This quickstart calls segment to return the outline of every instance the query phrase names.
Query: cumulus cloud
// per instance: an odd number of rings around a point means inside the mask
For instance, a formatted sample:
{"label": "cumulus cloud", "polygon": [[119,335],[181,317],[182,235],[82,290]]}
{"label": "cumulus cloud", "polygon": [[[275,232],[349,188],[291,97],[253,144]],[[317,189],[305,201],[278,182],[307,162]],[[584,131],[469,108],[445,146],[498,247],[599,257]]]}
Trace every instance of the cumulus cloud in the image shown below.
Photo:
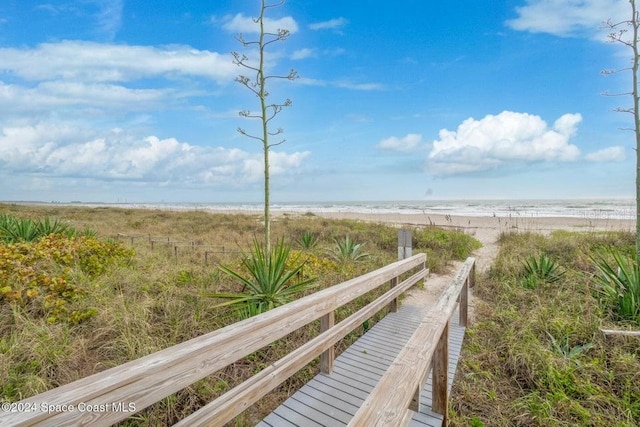
{"label": "cumulus cloud", "polygon": [[344,17],[340,17],[324,21],[310,24],[309,29],[313,30],[338,29],[342,28],[348,24],[348,20]]}
{"label": "cumulus cloud", "polygon": [[506,21],[507,26],[515,30],[536,33],[547,33],[559,36],[567,36],[585,33],[595,36],[601,24],[609,18],[616,22],[626,19],[629,14],[628,2],[617,0],[527,0],[527,5],[516,8],[517,18]]}
{"label": "cumulus cloud", "polygon": [[[226,21],[223,25],[224,29],[231,32],[244,33],[259,33],[260,29],[253,17],[247,16],[241,13],[239,13],[232,17],[227,17]],[[287,16],[279,19],[264,17],[264,27],[266,32],[275,33],[280,29],[287,30],[292,34],[298,31],[298,24],[292,17]]]}
{"label": "cumulus cloud", "polygon": [[[175,183],[198,186],[203,185],[223,185],[236,187],[256,182],[262,178],[262,154],[220,147],[197,146],[171,138],[161,139],[155,136],[140,138],[117,129],[102,135],[69,126],[55,125],[46,123],[33,126],[5,127],[0,134],[0,166],[2,170],[17,173],[35,173],[41,176],[62,177],[78,177],[106,181],[133,181],[149,183]],[[272,176],[298,174],[305,160],[310,156],[310,152],[272,152],[270,158]]]}
{"label": "cumulus cloud", "polygon": [[418,134],[409,134],[401,138],[399,138],[394,136],[384,139],[378,143],[377,147],[380,149],[394,151],[403,152],[407,153],[414,152],[418,150],[422,144],[422,135]]}
{"label": "cumulus cloud", "polygon": [[26,80],[39,81],[62,80],[104,82],[121,82],[154,77],[189,76],[207,78],[224,84],[234,80],[238,68],[233,64],[230,56],[204,50],[198,50],[191,47],[177,45],[160,47],[138,46],[68,40],[56,43],[42,43],[33,48],[0,48],[3,70]]}
{"label": "cumulus cloud", "polygon": [[622,161],[626,159],[626,151],[624,147],[620,146],[614,146],[606,148],[584,155],[586,160],[592,162],[617,162]]}
{"label": "cumulus cloud", "polygon": [[428,157],[427,172],[436,175],[452,175],[484,171],[511,164],[541,162],[569,162],[577,160],[581,154],[578,147],[569,143],[582,119],[581,114],[566,114],[557,119],[551,129],[541,117],[525,113],[505,111],[497,115],[488,115],[479,120],[469,118],[459,125],[456,131],[442,129],[439,133],[439,140],[434,141]]}

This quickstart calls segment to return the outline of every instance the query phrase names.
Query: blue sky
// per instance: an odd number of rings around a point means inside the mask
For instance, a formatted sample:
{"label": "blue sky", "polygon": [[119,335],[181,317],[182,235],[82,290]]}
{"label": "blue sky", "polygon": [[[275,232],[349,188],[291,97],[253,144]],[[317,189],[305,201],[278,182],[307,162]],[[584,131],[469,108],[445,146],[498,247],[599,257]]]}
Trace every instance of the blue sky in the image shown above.
{"label": "blue sky", "polygon": [[[625,0],[387,1],[288,1],[281,7],[269,10],[270,25],[291,30],[290,39],[269,47],[267,66],[270,73],[285,74],[293,67],[300,77],[294,81],[276,81],[269,87],[271,103],[290,98],[293,104],[273,120],[273,129],[283,128],[286,141],[271,150],[273,202],[460,199],[634,197],[635,161],[634,142],[631,115],[612,111],[630,106],[631,97],[608,97],[601,94],[629,92],[631,74],[623,72],[604,77],[600,71],[628,67],[629,53],[621,46],[605,42],[607,32],[599,29],[603,20],[626,18],[629,7]],[[232,63],[232,50],[254,58],[256,53],[242,47],[233,36],[241,32],[250,41],[256,37],[250,18],[258,14],[259,0],[175,1],[156,0],[2,0],[0,10],[0,200],[132,202],[261,202],[263,189],[261,144],[236,132],[238,127],[254,130],[255,122],[237,115],[240,110],[258,110],[258,100],[234,80],[243,70]]]}

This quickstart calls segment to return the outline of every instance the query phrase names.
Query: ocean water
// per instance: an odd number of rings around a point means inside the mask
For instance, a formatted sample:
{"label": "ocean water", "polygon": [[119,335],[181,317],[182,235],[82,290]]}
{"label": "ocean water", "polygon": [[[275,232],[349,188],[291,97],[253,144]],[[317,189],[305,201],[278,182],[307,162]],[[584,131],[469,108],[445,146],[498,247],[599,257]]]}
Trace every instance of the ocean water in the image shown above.
{"label": "ocean water", "polygon": [[[558,200],[482,200],[410,201],[352,202],[277,203],[271,205],[272,212],[318,213],[329,212],[349,212],[367,214],[432,214],[474,216],[518,217],[528,218],[541,217],[568,217],[590,219],[624,219],[633,220],[636,216],[635,199],[586,199],[582,200],[570,199]],[[128,203],[126,204],[108,204],[117,206],[179,210],[245,211],[258,213],[263,211],[263,204],[222,203]]]}

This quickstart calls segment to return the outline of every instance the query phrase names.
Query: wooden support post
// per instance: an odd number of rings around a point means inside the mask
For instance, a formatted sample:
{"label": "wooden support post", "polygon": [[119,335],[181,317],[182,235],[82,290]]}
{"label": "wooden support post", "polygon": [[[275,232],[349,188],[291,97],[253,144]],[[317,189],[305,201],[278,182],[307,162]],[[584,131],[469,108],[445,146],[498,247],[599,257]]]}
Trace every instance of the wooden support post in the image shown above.
{"label": "wooden support post", "polygon": [[468,299],[469,285],[470,279],[468,275],[463,286],[460,294],[459,315],[459,324],[462,326],[468,326]]}
{"label": "wooden support post", "polygon": [[476,265],[475,260],[474,262],[469,273],[469,288],[473,288],[475,285],[475,275]]}
{"label": "wooden support post", "polygon": [[406,259],[412,256],[412,234],[411,230],[407,229],[399,229],[398,232],[398,260]]}
{"label": "wooden support post", "polygon": [[176,245],[174,245],[174,253],[176,260],[178,256],[178,246]]}
{"label": "wooden support post", "polygon": [[[398,306],[398,298],[396,297],[389,303],[388,308],[389,312],[397,312]],[[395,277],[390,281],[390,289],[392,289],[396,287],[398,283],[398,279],[399,278]]]}
{"label": "wooden support post", "polygon": [[153,251],[154,247],[154,240],[150,240],[151,248]]}
{"label": "wooden support post", "polygon": [[433,370],[432,374],[433,384],[432,407],[433,411],[444,415],[443,425],[447,425],[448,421],[448,350],[449,321],[444,328],[433,356]]}
{"label": "wooden support post", "polygon": [[[320,366],[321,372],[327,374],[331,374],[333,370],[334,365],[335,353],[335,346],[333,345],[323,352],[320,356]],[[320,318],[320,334],[328,330],[334,326],[335,322],[335,312],[331,311],[325,315]]]}

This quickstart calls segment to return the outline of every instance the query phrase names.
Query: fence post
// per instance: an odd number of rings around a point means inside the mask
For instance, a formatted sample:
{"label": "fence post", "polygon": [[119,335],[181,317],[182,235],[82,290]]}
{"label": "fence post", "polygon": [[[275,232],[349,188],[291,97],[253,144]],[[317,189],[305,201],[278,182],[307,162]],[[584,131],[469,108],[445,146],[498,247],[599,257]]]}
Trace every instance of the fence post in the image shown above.
{"label": "fence post", "polygon": [[468,326],[468,296],[469,290],[470,276],[467,276],[463,286],[460,293],[459,314],[459,324],[462,326]]}
{"label": "fence post", "polygon": [[399,229],[398,232],[398,260],[406,259],[412,256],[412,233],[410,229]]}
{"label": "fence post", "polygon": [[[320,355],[320,366],[321,372],[327,374],[331,374],[333,370],[335,355],[335,347],[336,346],[332,345]],[[320,334],[328,330],[334,326],[335,322],[335,313],[336,312],[332,311],[321,317],[320,322]]]}
{"label": "fence post", "polygon": [[448,346],[449,322],[447,322],[440,337],[435,351],[433,355],[433,366],[432,377],[433,381],[432,398],[432,407],[433,411],[444,415],[443,425],[447,425],[448,421]]}
{"label": "fence post", "polygon": [[[398,306],[398,298],[396,297],[389,303],[388,307],[388,311],[391,312],[397,312]],[[395,277],[390,280],[390,289],[392,289],[397,286],[398,282],[398,277]]]}

